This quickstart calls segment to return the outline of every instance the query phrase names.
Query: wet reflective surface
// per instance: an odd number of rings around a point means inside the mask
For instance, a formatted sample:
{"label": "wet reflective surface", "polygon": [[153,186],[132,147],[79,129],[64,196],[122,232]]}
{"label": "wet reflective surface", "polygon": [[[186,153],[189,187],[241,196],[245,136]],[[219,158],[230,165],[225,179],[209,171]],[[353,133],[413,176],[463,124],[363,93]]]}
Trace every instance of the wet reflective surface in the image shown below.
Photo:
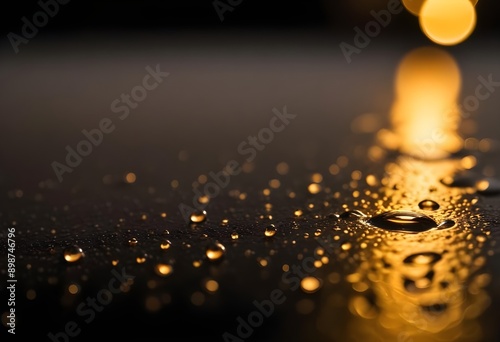
{"label": "wet reflective surface", "polygon": [[[456,111],[461,87],[475,81],[475,75],[499,70],[496,63],[473,63],[462,54],[452,58],[442,51],[424,50],[425,64],[420,61],[422,50],[411,53],[401,50],[374,71],[372,59],[369,50],[359,73],[344,77],[345,67],[332,51],[314,50],[317,56],[290,57],[291,68],[271,56],[218,63],[220,51],[212,52],[213,70],[200,67],[195,55],[180,48],[181,56],[157,50],[166,67],[183,74],[139,106],[129,125],[125,123],[62,183],[56,181],[49,164],[80,130],[100,120],[98,105],[116,97],[115,90],[95,95],[95,104],[76,99],[92,107],[87,117],[69,102],[60,102],[86,120],[63,132],[50,125],[41,127],[55,137],[34,155],[30,146],[18,144],[16,154],[6,154],[5,160],[13,169],[3,172],[1,216],[2,226],[16,228],[18,336],[49,340],[49,335],[65,332],[67,322],[75,321],[81,330],[70,341],[145,339],[158,333],[169,340],[338,342],[355,341],[425,341],[496,342],[500,336],[497,320],[500,305],[499,242],[498,149],[491,111],[499,101],[481,103],[486,114],[474,118],[481,129],[469,135],[462,127],[472,124]],[[238,145],[267,126],[275,108],[283,112],[283,101],[296,118],[263,149],[255,148],[256,158],[250,162],[238,150]],[[107,69],[117,81],[124,68],[109,70],[108,63],[90,68],[68,68],[93,85]],[[38,115],[19,99],[26,91],[23,83],[14,81],[5,96],[7,107]],[[64,76],[41,62],[32,67],[56,83]],[[211,99],[229,93],[239,100],[217,107]],[[241,98],[246,92],[234,88],[243,78],[257,95]],[[205,96],[206,102],[186,101],[186,88]],[[226,162],[237,160],[242,173],[230,177]],[[425,74],[421,69],[448,70],[440,78]],[[202,193],[227,180],[215,197]],[[124,69],[142,66],[144,56],[137,51],[136,60]],[[180,203],[198,209],[186,217],[179,209]],[[251,107],[247,122],[234,115]],[[78,55],[68,54],[68,60],[88,66]],[[23,75],[32,81],[38,74],[26,67]],[[468,62],[469,74],[463,75],[457,64]],[[39,96],[49,94],[31,83]],[[2,323],[7,324],[7,310],[2,309]],[[11,126],[21,125],[21,119],[13,118]],[[16,139],[14,130],[2,139]],[[4,264],[0,266],[2,277],[8,272]],[[45,135],[34,133],[31,142]],[[365,82],[367,74],[378,82]],[[30,157],[15,163],[19,155]],[[209,117],[199,114],[210,108]],[[311,83],[319,89],[311,93]],[[214,76],[221,82],[213,85]]]}

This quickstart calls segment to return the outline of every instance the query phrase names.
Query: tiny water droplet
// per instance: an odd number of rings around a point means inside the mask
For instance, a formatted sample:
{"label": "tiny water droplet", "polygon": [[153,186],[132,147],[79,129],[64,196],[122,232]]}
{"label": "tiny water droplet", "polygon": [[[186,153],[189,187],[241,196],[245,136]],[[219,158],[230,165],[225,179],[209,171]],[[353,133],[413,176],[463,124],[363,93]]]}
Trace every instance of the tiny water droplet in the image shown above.
{"label": "tiny water droplet", "polygon": [[448,219],[443,221],[436,227],[440,229],[450,228],[454,226],[455,225],[455,221]]}
{"label": "tiny water droplet", "polygon": [[271,237],[275,235],[276,233],[276,228],[274,224],[271,224],[265,228],[265,232],[264,233],[266,237]]}
{"label": "tiny water droplet", "polygon": [[232,232],[231,234],[231,238],[232,240],[236,240],[240,237],[239,236],[237,232]]}
{"label": "tiny water droplet", "polygon": [[316,237],[321,235],[322,233],[321,229],[316,229],[315,233],[314,234]]}
{"label": "tiny water droplet", "polygon": [[77,261],[84,257],[84,255],[83,251],[80,247],[76,246],[73,246],[66,248],[64,252],[64,258],[67,262],[72,263]]}
{"label": "tiny water droplet", "polygon": [[365,222],[371,225],[383,229],[391,231],[410,233],[419,233],[433,229],[437,227],[437,223],[431,218],[423,214],[410,211],[404,211],[398,210],[396,211],[391,211],[382,213],[371,218]]}
{"label": "tiny water droplet", "polygon": [[116,260],[112,260],[112,265],[114,266],[118,265],[119,261],[118,259],[114,259]]}
{"label": "tiny water droplet", "polygon": [[208,246],[206,250],[206,255],[208,259],[213,260],[218,260],[222,258],[224,256],[225,252],[225,248],[221,243],[217,242]]}
{"label": "tiny water droplet", "polygon": [[436,202],[432,200],[427,199],[422,201],[418,204],[418,205],[420,209],[430,211],[434,211],[438,209],[439,209],[440,205]]}
{"label": "tiny water droplet", "polygon": [[358,210],[354,210],[350,211],[346,211],[339,215],[339,217],[343,219],[354,218],[361,218],[366,216],[365,214]]}
{"label": "tiny water droplet", "polygon": [[207,215],[206,211],[202,210],[204,211],[197,211],[193,212],[190,216],[190,219],[191,223],[200,223],[206,220],[207,216]]}
{"label": "tiny water droplet", "polygon": [[132,247],[137,245],[138,244],[138,240],[134,237],[134,238],[129,239],[128,243],[130,247],[131,245]]}
{"label": "tiny water droplet", "polygon": [[171,246],[171,242],[169,240],[165,240],[160,243],[160,247],[162,250],[166,250],[170,248]]}

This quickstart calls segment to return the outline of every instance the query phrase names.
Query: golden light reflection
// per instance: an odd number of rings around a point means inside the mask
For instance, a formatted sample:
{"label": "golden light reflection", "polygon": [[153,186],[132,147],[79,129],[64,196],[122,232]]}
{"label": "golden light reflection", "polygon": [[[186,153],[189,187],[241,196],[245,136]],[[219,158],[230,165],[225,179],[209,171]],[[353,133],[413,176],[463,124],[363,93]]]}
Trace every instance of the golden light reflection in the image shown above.
{"label": "golden light reflection", "polygon": [[474,30],[476,23],[476,13],[474,5],[468,0],[426,0],[421,9],[419,17],[419,22],[422,30],[426,35],[430,39],[436,43],[443,45],[455,45],[462,42],[468,38]]}
{"label": "golden light reflection", "polygon": [[412,51],[404,57],[397,70],[395,80],[395,98],[391,110],[390,117],[392,129],[379,131],[378,138],[386,148],[399,150],[400,152],[424,159],[433,159],[444,158],[457,151],[463,146],[463,142],[458,133],[460,121],[460,113],[458,105],[458,99],[461,87],[461,75],[457,63],[450,55],[441,49],[434,47],[421,47]]}

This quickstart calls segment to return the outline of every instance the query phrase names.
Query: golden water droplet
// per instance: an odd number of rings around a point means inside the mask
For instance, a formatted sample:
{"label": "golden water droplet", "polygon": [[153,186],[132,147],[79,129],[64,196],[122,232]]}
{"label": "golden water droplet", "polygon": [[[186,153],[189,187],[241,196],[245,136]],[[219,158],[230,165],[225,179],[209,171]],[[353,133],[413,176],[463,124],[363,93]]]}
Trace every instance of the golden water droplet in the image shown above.
{"label": "golden water droplet", "polygon": [[218,260],[222,258],[224,256],[225,252],[225,248],[221,243],[217,242],[207,247],[206,251],[206,255],[209,260]]}
{"label": "golden water droplet", "polygon": [[132,247],[137,245],[138,244],[138,240],[135,238],[131,238],[128,242],[129,246],[133,246]]}
{"label": "golden water droplet", "polygon": [[237,232],[232,232],[231,234],[231,238],[232,240],[236,240],[240,237],[239,236]]}
{"label": "golden water droplet", "polygon": [[433,211],[439,209],[440,205],[436,202],[432,200],[422,200],[418,205],[420,209],[425,210]]}
{"label": "golden water droplet", "polygon": [[192,261],[194,262],[192,263],[195,268],[197,268],[201,266],[201,261],[197,260],[194,260],[196,261]]}
{"label": "golden water droplet", "polygon": [[321,285],[320,281],[316,278],[311,276],[307,276],[302,279],[300,285],[302,290],[307,293],[311,293],[315,292],[319,289]]}
{"label": "golden water droplet", "polygon": [[142,256],[138,256],[137,258],[136,256],[136,262],[139,264],[141,264],[145,262],[146,261],[146,257]]}
{"label": "golden water droplet", "polygon": [[321,229],[316,229],[316,231],[314,233],[315,236],[320,236],[322,233]]}
{"label": "golden water droplet", "polygon": [[167,213],[163,212],[162,211],[161,216],[162,218],[166,218],[167,217]]}
{"label": "golden water droplet", "polygon": [[190,217],[190,221],[193,223],[200,223],[206,220],[207,216],[207,212],[204,210],[202,211],[196,211],[192,213]]}
{"label": "golden water droplet", "polygon": [[84,255],[83,251],[80,247],[76,246],[71,246],[73,247],[68,247],[64,252],[64,258],[67,262],[72,263],[77,261],[84,257]]}
{"label": "golden water droplet", "polygon": [[75,284],[70,284],[68,287],[68,292],[71,294],[77,294],[79,291],[79,286]]}
{"label": "golden water droplet", "polygon": [[160,243],[160,247],[162,250],[166,250],[170,248],[171,246],[171,242],[169,240],[165,240]]}
{"label": "golden water droplet", "polygon": [[271,224],[265,228],[265,232],[264,233],[266,237],[273,237],[276,233],[276,228],[274,224]]}
{"label": "golden water droplet", "polygon": [[155,271],[158,275],[162,276],[166,276],[172,273],[173,269],[174,268],[170,265],[161,263],[158,263],[155,267]]}
{"label": "golden water droplet", "polygon": [[119,261],[118,259],[114,259],[116,260],[112,260],[112,262],[111,262],[113,266],[114,266],[118,265]]}

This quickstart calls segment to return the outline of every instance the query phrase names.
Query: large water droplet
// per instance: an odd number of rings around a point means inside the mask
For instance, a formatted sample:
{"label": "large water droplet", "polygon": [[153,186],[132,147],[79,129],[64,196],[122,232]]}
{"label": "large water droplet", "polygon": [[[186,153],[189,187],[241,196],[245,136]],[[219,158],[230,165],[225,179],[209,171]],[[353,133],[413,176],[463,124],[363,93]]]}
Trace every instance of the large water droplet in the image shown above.
{"label": "large water droplet", "polygon": [[84,257],[84,255],[83,251],[80,247],[76,246],[72,246],[67,248],[64,250],[64,258],[67,262],[72,263],[77,261]]}
{"label": "large water droplet", "polygon": [[410,211],[390,211],[375,216],[367,220],[366,223],[379,228],[392,231],[410,233],[419,233],[433,229],[437,227],[437,223],[431,218],[423,214]]}
{"label": "large water droplet", "polygon": [[221,243],[217,242],[208,246],[206,250],[206,255],[208,259],[213,260],[218,260],[222,258],[224,256],[225,252],[225,248]]}
{"label": "large water droplet", "polygon": [[432,200],[427,200],[429,199],[421,201],[418,205],[419,207],[419,208],[423,210],[433,211],[439,209],[440,205],[436,202]]}
{"label": "large water droplet", "polygon": [[207,216],[207,215],[206,211],[202,210],[204,211],[197,211],[193,212],[190,216],[190,219],[191,223],[200,223],[205,221]]}
{"label": "large water droplet", "polygon": [[455,225],[455,221],[448,219],[443,221],[438,225],[438,227],[436,228],[443,229],[450,228],[454,226]]}
{"label": "large water droplet", "polygon": [[358,210],[354,210],[350,211],[346,211],[339,215],[339,217],[343,219],[354,218],[361,218],[366,216],[365,214]]}
{"label": "large water droplet", "polygon": [[271,237],[275,235],[276,233],[276,228],[274,224],[271,224],[265,228],[265,232],[264,233],[266,237]]}

